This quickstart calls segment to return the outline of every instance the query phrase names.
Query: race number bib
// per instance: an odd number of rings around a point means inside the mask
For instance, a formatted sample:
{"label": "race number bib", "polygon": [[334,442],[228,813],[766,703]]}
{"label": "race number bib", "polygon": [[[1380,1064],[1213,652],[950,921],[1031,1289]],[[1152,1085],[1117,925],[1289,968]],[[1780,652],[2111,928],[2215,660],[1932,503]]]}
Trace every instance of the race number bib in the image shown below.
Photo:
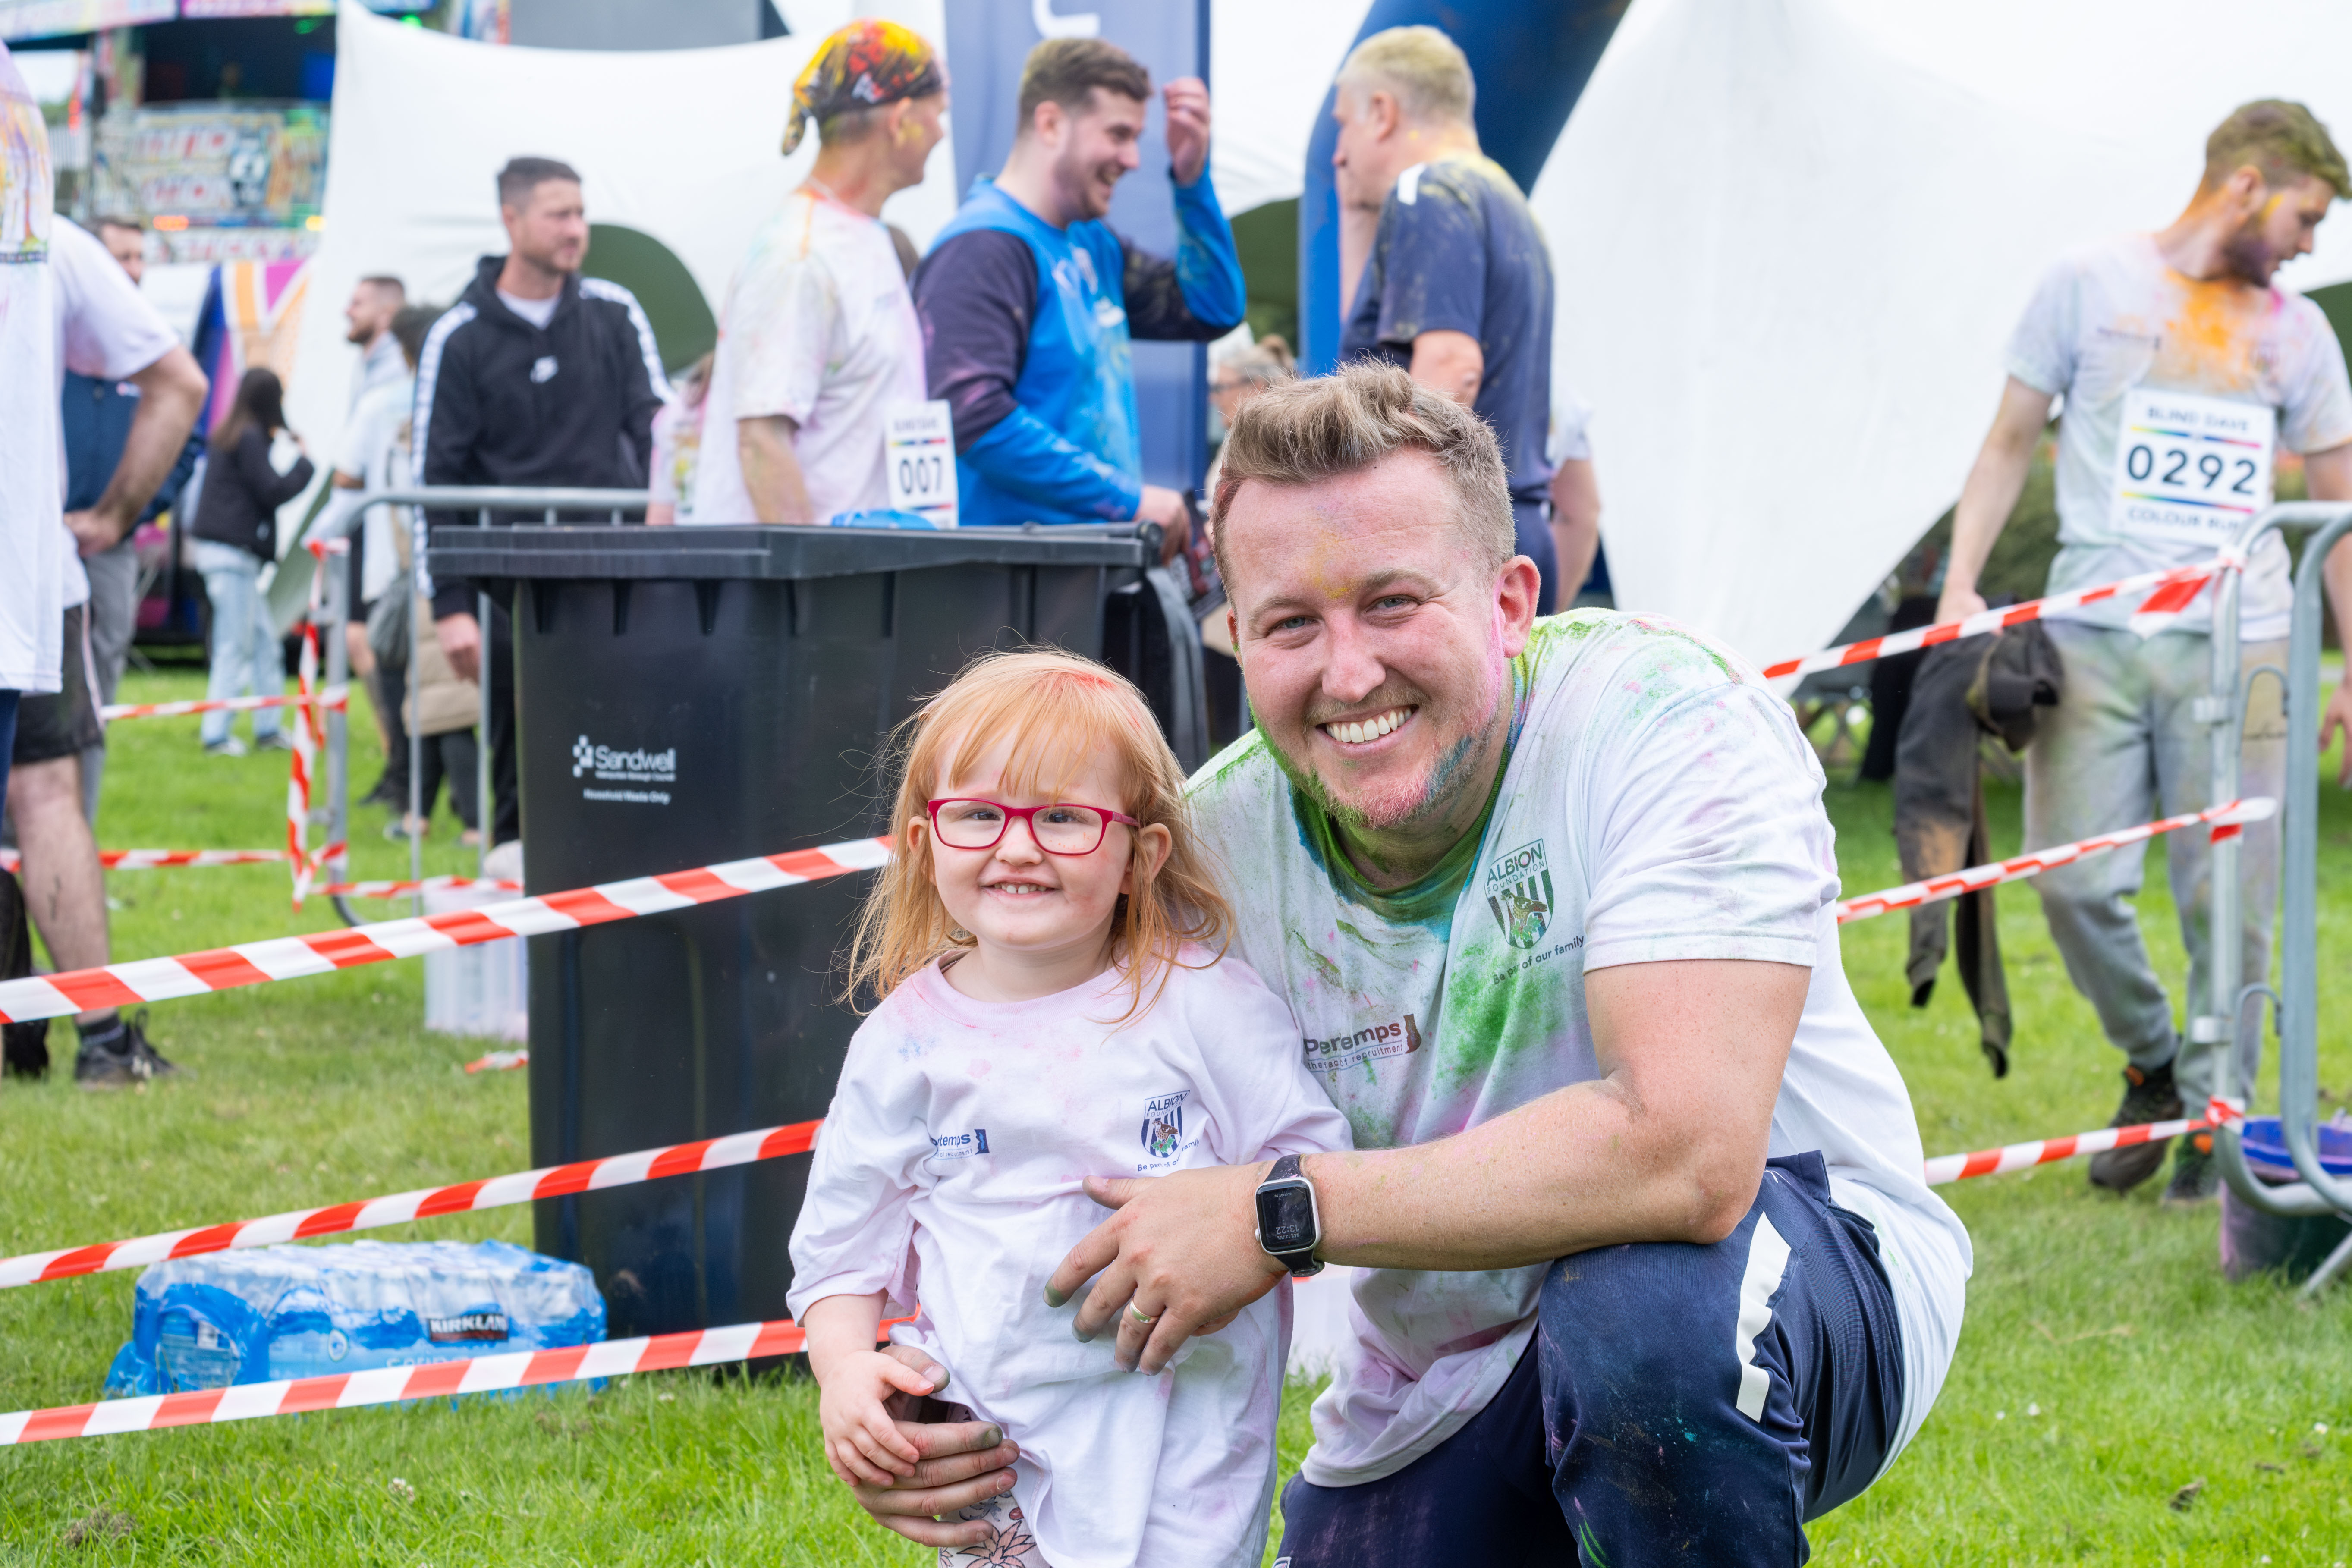
{"label": "race number bib", "polygon": [[2271,498],[2276,413],[2266,405],[2137,387],[2126,393],[2116,454],[2111,525],[2118,534],[2152,542],[2216,546],[2227,542]]}
{"label": "race number bib", "polygon": [[956,463],[951,415],[946,400],[894,403],[886,413],[884,436],[889,508],[920,516],[939,528],[957,527],[958,500]]}

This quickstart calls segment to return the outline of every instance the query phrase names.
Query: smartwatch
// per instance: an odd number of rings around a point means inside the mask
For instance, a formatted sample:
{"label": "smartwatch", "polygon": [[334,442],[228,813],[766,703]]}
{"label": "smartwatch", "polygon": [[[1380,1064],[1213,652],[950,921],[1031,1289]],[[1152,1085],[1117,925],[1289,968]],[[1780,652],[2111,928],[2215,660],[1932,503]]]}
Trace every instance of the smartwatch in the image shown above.
{"label": "smartwatch", "polygon": [[1302,1174],[1300,1155],[1281,1156],[1255,1194],[1256,1216],[1255,1237],[1262,1249],[1280,1262],[1294,1278],[1306,1279],[1320,1272],[1326,1266],[1313,1255],[1321,1239],[1319,1215],[1313,1184]]}

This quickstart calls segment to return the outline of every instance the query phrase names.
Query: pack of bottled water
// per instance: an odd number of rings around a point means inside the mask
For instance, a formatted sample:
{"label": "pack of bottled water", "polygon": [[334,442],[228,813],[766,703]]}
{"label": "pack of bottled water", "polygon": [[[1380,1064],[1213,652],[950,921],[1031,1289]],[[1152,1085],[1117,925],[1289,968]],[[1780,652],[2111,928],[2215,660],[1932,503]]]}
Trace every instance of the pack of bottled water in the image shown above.
{"label": "pack of bottled water", "polygon": [[146,1268],[136,1286],[132,1337],[116,1355],[106,1382],[107,1396],[136,1396],[601,1342],[605,1333],[605,1309],[589,1269],[497,1241],[397,1244],[364,1241],[328,1246],[278,1246],[171,1260]]}

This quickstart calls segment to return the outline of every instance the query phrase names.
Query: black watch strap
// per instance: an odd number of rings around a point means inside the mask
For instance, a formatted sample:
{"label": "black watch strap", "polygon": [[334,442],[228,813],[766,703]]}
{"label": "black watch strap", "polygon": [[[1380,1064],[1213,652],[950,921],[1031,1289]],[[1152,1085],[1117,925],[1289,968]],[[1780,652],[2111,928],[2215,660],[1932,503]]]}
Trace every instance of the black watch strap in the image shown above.
{"label": "black watch strap", "polygon": [[[1326,1265],[1314,1257],[1314,1247],[1320,1242],[1318,1213],[1317,1239],[1307,1247],[1295,1251],[1268,1253],[1282,1264],[1294,1278],[1308,1278],[1321,1271]],[[1295,1153],[1277,1157],[1261,1187],[1282,1182],[1305,1182],[1311,1195],[1313,1187],[1303,1173],[1302,1156]]]}

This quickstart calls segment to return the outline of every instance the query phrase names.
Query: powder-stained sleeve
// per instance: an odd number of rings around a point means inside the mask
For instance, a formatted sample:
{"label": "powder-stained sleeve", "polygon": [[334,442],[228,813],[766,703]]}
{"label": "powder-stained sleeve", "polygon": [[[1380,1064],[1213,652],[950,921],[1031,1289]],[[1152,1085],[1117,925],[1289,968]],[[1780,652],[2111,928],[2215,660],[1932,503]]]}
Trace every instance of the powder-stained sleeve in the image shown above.
{"label": "powder-stained sleeve", "polygon": [[1377,342],[1408,353],[1416,338],[1429,331],[1454,331],[1483,341],[1486,268],[1486,229],[1476,193],[1465,183],[1476,178],[1434,163],[1406,173],[1385,202],[1375,247],[1379,307]]}
{"label": "powder-stained sleeve", "polygon": [[[1286,1154],[1344,1151],[1353,1147],[1349,1124],[1305,1063],[1300,1032],[1290,1007],[1241,959],[1228,955],[1208,969],[1193,972],[1187,984],[1186,1009],[1193,1038],[1202,1043],[1203,1087],[1215,1102],[1221,1145],[1214,1151],[1227,1163],[1246,1163]],[[1189,960],[1196,963],[1206,954],[1195,950]]]}
{"label": "powder-stained sleeve", "polygon": [[1588,842],[1598,848],[1586,910],[1585,969],[1589,971],[1626,963],[1696,959],[1757,960],[1811,967],[1817,957],[1822,910],[1839,892],[1832,834],[1820,800],[1823,776],[1786,708],[1761,688],[1724,673],[1713,650],[1695,637],[1671,631],[1643,638],[1612,679],[1612,692],[1586,742],[1595,758],[1585,791]]}
{"label": "powder-stained sleeve", "polygon": [[2038,391],[2054,395],[2066,392],[2074,380],[2079,319],[2080,268],[2071,258],[2060,261],[2045,273],[2011,337],[2007,356],[2007,374]]}
{"label": "powder-stained sleeve", "polygon": [[960,455],[1018,408],[1013,390],[1022,373],[1036,308],[1037,268],[1027,244],[1016,235],[985,228],[957,235],[932,250],[916,272],[911,289],[923,332],[928,395],[950,403]]}
{"label": "powder-stained sleeve", "polygon": [[1246,314],[1246,289],[1233,234],[1205,173],[1192,186],[1172,186],[1179,233],[1178,255],[1173,260],[1145,251],[1121,235],[1122,289],[1131,338],[1151,341],[1212,341],[1232,331]]}
{"label": "powder-stained sleeve", "polygon": [[789,1247],[793,1274],[786,1309],[798,1320],[812,1302],[833,1295],[884,1294],[889,1316],[913,1310],[919,1283],[912,1240],[916,1167],[929,1150],[920,1114],[919,1075],[899,1070],[895,1047],[898,1032],[888,1015],[877,1011],[854,1036],[836,1091],[817,1136],[808,1183]]}
{"label": "powder-stained sleeve", "polygon": [[2295,313],[2296,332],[2301,341],[2301,373],[2287,389],[2281,432],[2282,441],[2289,450],[2305,454],[2326,451],[2352,441],[2352,384],[2348,384],[2344,348],[2319,308],[2305,297],[2289,297],[2287,308]]}

